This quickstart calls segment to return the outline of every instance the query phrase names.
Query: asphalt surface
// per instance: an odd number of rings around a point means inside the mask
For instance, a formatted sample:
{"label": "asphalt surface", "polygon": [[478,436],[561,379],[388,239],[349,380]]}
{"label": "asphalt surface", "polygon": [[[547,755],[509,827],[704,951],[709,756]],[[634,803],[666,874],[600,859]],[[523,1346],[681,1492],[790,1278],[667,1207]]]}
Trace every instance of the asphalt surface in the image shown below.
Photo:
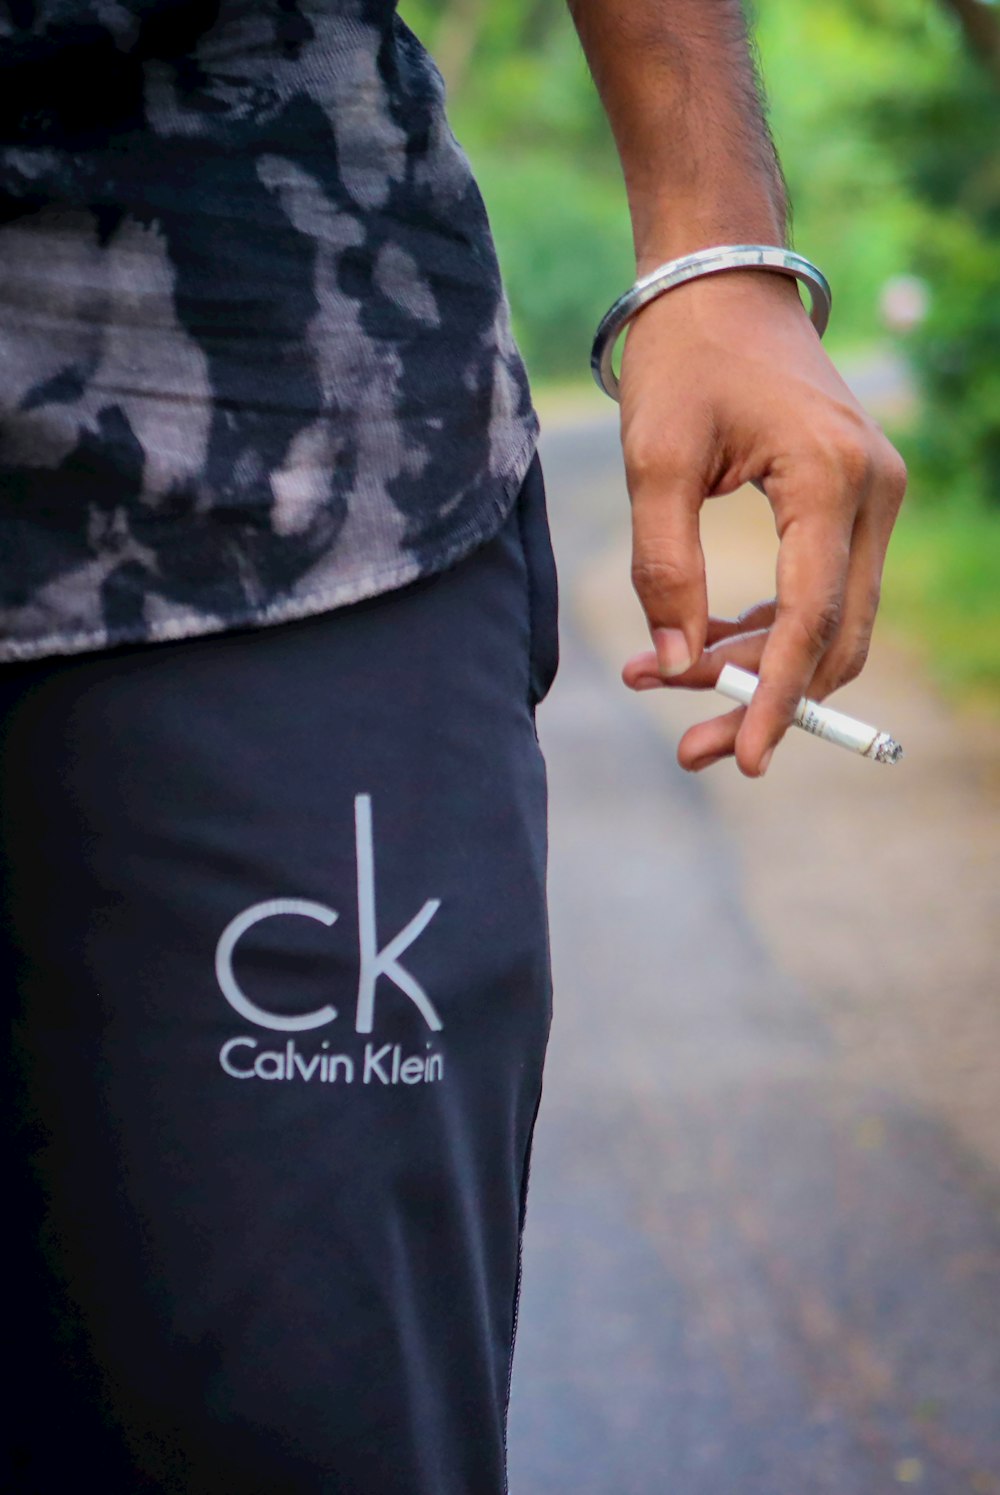
{"label": "asphalt surface", "polygon": [[[776,969],[746,909],[731,847],[698,779],[686,776],[609,669],[588,650],[564,605],[562,666],[539,720],[551,790],[551,906],[556,1012],[533,1156],[509,1438],[511,1495],[874,1495],[910,1486],[932,1495],[1000,1493],[1000,1180],[945,1127],[892,1092],[857,1081],[842,1062],[819,999]],[[623,489],[614,423],[547,433],[542,449],[564,599],[572,597],[574,577],[604,543]]]}

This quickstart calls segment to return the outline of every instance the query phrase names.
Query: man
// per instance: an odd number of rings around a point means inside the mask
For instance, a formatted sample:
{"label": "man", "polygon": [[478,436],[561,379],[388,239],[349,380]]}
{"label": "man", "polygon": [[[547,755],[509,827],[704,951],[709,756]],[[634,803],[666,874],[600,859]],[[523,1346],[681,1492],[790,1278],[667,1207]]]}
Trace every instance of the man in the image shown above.
{"label": "man", "polygon": [[[556,671],[555,593],[532,408],[478,192],[445,118],[438,72],[386,0],[41,0],[0,10],[0,595],[3,968],[14,1011],[7,1088],[17,1152],[11,1192],[17,1361],[8,1488],[55,1492],[83,1471],[110,1490],[490,1495],[505,1488],[505,1433],[528,1164],[550,1013],[544,905],[544,779],[533,716]],[[747,270],[683,286],[646,307],[629,328],[622,367],[622,436],[635,533],[634,575],[655,648],[625,666],[628,684],[710,685],[725,658],[761,671],[752,707],[695,726],[678,749],[690,769],[734,752],[745,774],[762,774],[803,691],[822,697],[862,666],[903,477],[899,460],[831,369],[792,285]],[[714,243],[781,242],[786,211],[736,0],[574,0],[571,10],[620,146],[640,272]],[[709,617],[697,531],[700,503],[752,477],[764,482],[781,538],[777,596],[733,625]]]}

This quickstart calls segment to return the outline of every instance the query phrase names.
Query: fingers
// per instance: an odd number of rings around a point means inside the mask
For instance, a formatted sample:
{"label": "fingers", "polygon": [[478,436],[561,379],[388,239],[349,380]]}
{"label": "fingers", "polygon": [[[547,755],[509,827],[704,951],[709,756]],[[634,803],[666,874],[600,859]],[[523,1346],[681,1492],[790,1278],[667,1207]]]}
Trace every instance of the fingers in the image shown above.
{"label": "fingers", "polygon": [[815,512],[789,523],[782,534],[777,566],[778,602],[774,620],[761,657],[758,686],[735,744],[740,770],[751,777],[765,772],[774,748],[786,729],[823,656],[837,634],[840,624],[850,556],[851,527],[836,513]]}
{"label": "fingers", "polygon": [[754,604],[743,611],[734,619],[726,619],[710,617],[708,622],[707,641],[709,645],[714,645],[738,635],[752,633],[769,628],[773,622],[776,609],[776,598],[771,598]]}
{"label": "fingers", "polygon": [[905,467],[891,446],[881,436],[867,450],[842,449],[837,473],[821,484],[819,471],[798,473],[793,491],[772,502],[779,522],[778,601],[774,622],[761,657],[760,683],[736,739],[736,757],[742,771],[754,777],[764,772],[803,695],[821,696],[857,675],[864,664],[878,603],[880,581],[889,537],[905,488]]}
{"label": "fingers", "polygon": [[684,733],[677,748],[677,758],[681,767],[692,772],[698,772],[733,755],[736,738],[746,714],[747,708],[740,706],[712,719],[697,724]]}
{"label": "fingers", "polygon": [[[638,691],[675,685],[685,688],[706,689],[714,687],[723,665],[729,661],[756,672],[766,642],[768,629],[773,619],[775,604],[773,600],[757,604],[735,620],[710,618],[708,624],[709,645],[691,669],[676,680],[665,681],[658,673],[656,654],[648,651],[629,660],[623,671],[624,682]],[[697,772],[733,755],[736,738],[747,709],[741,706],[697,724],[684,733],[678,745],[677,760],[681,767],[692,772]]]}
{"label": "fingers", "polygon": [[857,516],[852,537],[850,566],[845,590],[841,622],[837,635],[819,663],[808,692],[811,697],[822,700],[830,693],[858,676],[866,662],[879,603],[882,573],[891,532],[898,506],[897,502],[891,506],[865,505]]}
{"label": "fingers", "polygon": [[708,617],[705,569],[699,531],[699,509],[704,496],[701,486],[684,477],[672,476],[664,463],[646,468],[631,459],[629,468],[633,541],[632,580],[649,625],[659,670],[664,679],[683,674],[701,655],[705,645]]}
{"label": "fingers", "polygon": [[759,603],[736,620],[709,618],[698,520],[702,500],[713,485],[684,478],[680,463],[665,477],[662,452],[656,464],[631,463],[629,473],[633,504],[633,581],[649,623],[654,649],[630,658],[621,673],[625,684],[638,691],[667,683],[693,689],[711,689],[726,661],[758,672],[760,683],[750,707],[692,727],[677,750],[681,766],[698,769],[734,752],[741,771],[751,777],[763,774],[803,695],[821,699],[857,675],[865,663],[874,622],[888,542],[905,489],[905,469],[895,450],[870,426],[860,435],[842,433],[827,447],[773,469],[766,484],[779,535],[776,601]]}
{"label": "fingers", "polygon": [[[758,689],[732,740],[741,771],[755,777],[764,770],[802,695],[828,691],[858,672],[871,632],[886,541],[906,481],[900,460],[827,359],[799,300],[785,288],[778,297],[772,277],[715,277],[658,300],[630,323],[621,374],[622,442],[633,509],[633,579],[651,628],[658,675],[666,682],[707,687],[723,653],[745,659],[761,644]],[[761,628],[710,633],[697,520],[703,499],[761,480],[774,513],[779,539],[777,607],[772,623]],[[723,751],[733,727],[699,726],[694,745]],[[626,664],[623,677],[635,689],[650,683],[647,657]]]}
{"label": "fingers", "polygon": [[[859,674],[865,662],[878,604],[880,580],[894,515],[866,505],[855,522],[840,624],[835,638],[821,658],[805,694],[820,700]],[[774,599],[751,606],[737,619],[708,618],[707,647],[695,665],[679,678],[666,682],[658,673],[656,655],[649,650],[627,661],[622,673],[624,682],[636,691],[670,686],[704,690],[714,688],[723,666],[728,662],[758,673],[776,608]],[[694,726],[681,739],[676,753],[681,767],[697,772],[733,754],[737,735],[746,713],[742,708]]]}
{"label": "fingers", "polygon": [[766,631],[774,621],[775,601],[771,599],[754,605],[734,620],[709,616],[706,633],[707,647],[695,664],[680,676],[665,680],[660,672],[655,651],[645,651],[630,658],[622,669],[622,679],[629,688],[640,691],[669,684],[687,689],[702,689],[713,688],[723,665],[729,661],[755,671],[759,663]]}

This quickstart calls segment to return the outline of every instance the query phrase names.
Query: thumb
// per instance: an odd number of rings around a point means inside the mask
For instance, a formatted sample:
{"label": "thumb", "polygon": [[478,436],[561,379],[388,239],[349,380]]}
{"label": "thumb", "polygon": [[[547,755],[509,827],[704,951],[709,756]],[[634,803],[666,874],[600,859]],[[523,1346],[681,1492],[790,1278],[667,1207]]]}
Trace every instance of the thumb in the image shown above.
{"label": "thumb", "polygon": [[681,674],[699,659],[705,647],[708,613],[704,558],[700,539],[699,516],[703,493],[697,484],[678,482],[659,486],[656,492],[644,491],[632,500],[633,555],[631,580],[647,618],[660,674],[667,678]]}

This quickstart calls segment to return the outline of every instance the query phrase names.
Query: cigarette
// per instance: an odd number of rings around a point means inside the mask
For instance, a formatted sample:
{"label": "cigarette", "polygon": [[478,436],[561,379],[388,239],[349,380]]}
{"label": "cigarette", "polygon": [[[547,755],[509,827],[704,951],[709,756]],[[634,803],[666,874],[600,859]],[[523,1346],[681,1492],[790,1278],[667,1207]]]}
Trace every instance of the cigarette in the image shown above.
{"label": "cigarette", "polygon": [[[903,748],[890,734],[803,696],[798,704],[793,719],[794,724],[813,735],[846,748],[860,755],[880,763],[895,764],[903,757]],[[758,677],[752,673],[730,664],[725,664],[714,688],[723,695],[744,705],[749,704],[759,683]]]}

